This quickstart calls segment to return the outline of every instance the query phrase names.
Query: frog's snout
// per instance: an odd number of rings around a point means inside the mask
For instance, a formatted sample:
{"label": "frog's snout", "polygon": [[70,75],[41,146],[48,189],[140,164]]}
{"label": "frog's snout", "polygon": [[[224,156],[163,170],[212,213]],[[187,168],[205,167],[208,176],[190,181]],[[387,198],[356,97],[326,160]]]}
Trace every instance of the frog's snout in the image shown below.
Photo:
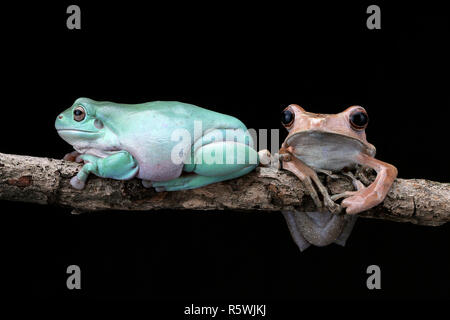
{"label": "frog's snout", "polygon": [[67,118],[62,114],[64,113],[62,113],[58,115],[55,120],[55,127],[57,130],[63,127],[64,127],[64,122]]}

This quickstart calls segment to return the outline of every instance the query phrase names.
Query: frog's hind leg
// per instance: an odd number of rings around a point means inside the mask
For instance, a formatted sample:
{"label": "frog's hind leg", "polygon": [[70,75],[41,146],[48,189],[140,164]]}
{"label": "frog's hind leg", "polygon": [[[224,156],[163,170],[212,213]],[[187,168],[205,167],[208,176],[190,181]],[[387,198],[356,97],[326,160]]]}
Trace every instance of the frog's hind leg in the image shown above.
{"label": "frog's hind leg", "polygon": [[349,236],[354,224],[356,218],[338,215],[328,212],[311,212],[289,211],[284,211],[283,214],[286,220],[289,230],[294,241],[302,252],[311,245],[320,246],[326,246],[334,242],[340,245],[344,246],[346,241]]}
{"label": "frog's hind leg", "polygon": [[333,195],[331,197],[332,200],[335,201],[339,199],[348,197],[352,196],[358,191],[366,188],[363,183],[356,178],[352,173],[353,172],[342,172],[342,174],[348,176],[352,181],[353,186],[355,187],[357,191],[345,191],[341,193]]}
{"label": "frog's hind leg", "polygon": [[197,188],[214,183],[236,178],[246,174],[255,169],[258,164],[258,156],[256,151],[248,144],[237,141],[231,141],[220,141],[208,143],[195,148],[192,154],[190,163],[186,164],[183,170],[191,174],[187,175],[183,175],[173,180],[161,182],[153,182],[153,187],[158,191],[173,191]]}
{"label": "frog's hind leg", "polygon": [[153,184],[151,180],[142,180],[142,184],[145,188],[149,188],[153,187]]}
{"label": "frog's hind leg", "polygon": [[345,246],[346,242],[352,231],[358,217],[357,215],[345,215],[346,223],[340,235],[334,242],[335,243],[342,246]]}
{"label": "frog's hind leg", "polygon": [[250,166],[233,172],[227,175],[217,176],[205,176],[193,173],[191,174],[184,175],[172,180],[163,182],[153,182],[152,185],[157,192],[166,191],[175,191],[191,189],[202,187],[211,184],[232,179],[237,178],[246,174],[252,171],[257,166]]}
{"label": "frog's hind leg", "polygon": [[[333,213],[338,213],[342,210],[341,206],[335,203],[331,198],[325,186],[321,182],[315,171],[300,160],[289,154],[284,153],[280,155],[284,158],[282,165],[282,168],[291,172],[297,176],[302,182],[305,186],[306,190],[313,200],[316,205],[320,210],[324,205],[326,209]],[[319,198],[318,194],[313,185],[313,181],[323,198],[323,204]]]}
{"label": "frog's hind leg", "polygon": [[287,211],[283,211],[282,213],[285,219],[292,238],[295,243],[301,251],[303,251],[307,249],[311,244],[305,239],[300,231],[295,219],[294,212]]}

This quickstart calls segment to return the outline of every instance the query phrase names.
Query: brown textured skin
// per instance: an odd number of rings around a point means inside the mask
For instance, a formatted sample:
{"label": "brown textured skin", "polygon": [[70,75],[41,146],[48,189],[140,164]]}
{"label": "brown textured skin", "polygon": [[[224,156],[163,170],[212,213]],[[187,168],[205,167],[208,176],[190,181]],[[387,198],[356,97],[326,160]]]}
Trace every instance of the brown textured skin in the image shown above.
{"label": "brown textured skin", "polygon": [[[351,214],[356,214],[367,210],[377,205],[383,201],[397,176],[397,170],[394,166],[376,159],[372,156],[375,154],[375,147],[366,140],[365,128],[354,128],[350,123],[349,119],[352,113],[357,111],[361,111],[365,112],[364,108],[357,106],[350,107],[338,114],[319,114],[307,112],[301,107],[295,104],[291,104],[286,108],[295,114],[294,119],[290,124],[284,125],[289,133],[279,153],[293,153],[293,146],[289,146],[287,142],[289,138],[300,132],[305,131],[312,130],[341,135],[358,140],[363,143],[365,147],[359,155],[354,160],[355,163],[374,169],[377,173],[377,177],[371,185],[355,192],[349,197],[343,200],[341,205],[346,209],[346,213]],[[297,171],[304,171],[304,166],[297,166]],[[283,164],[283,168],[290,166]],[[287,161],[291,160],[288,157]]]}
{"label": "brown textured skin", "polygon": [[[279,212],[285,210],[314,211],[315,207],[309,196],[305,195],[305,190],[298,178],[289,172],[272,168],[260,168],[240,178],[207,186],[202,188],[184,191],[155,193],[157,192],[144,188],[138,180],[122,181],[92,177],[84,190],[74,190],[69,183],[71,177],[81,168],[81,164],[68,161],[19,155],[0,154],[0,199],[4,200],[56,205],[72,208],[75,213],[108,210],[154,211],[163,209],[182,210],[223,210],[251,212],[256,214],[264,212]],[[396,179],[383,202],[371,209],[360,214],[360,217],[373,218],[432,226],[438,226],[450,221],[450,183],[442,183],[419,179]],[[344,176],[334,179],[320,175],[322,181],[332,194],[338,194],[348,190],[353,190],[352,182]],[[11,212],[3,212],[3,214],[16,214]],[[16,181],[26,181],[17,185]]]}

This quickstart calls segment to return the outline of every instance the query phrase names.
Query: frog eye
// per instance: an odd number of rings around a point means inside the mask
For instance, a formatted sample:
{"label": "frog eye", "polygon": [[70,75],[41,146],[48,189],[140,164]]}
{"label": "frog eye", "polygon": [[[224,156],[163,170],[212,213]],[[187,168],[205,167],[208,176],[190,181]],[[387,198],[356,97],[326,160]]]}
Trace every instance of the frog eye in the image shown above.
{"label": "frog eye", "polygon": [[284,110],[281,115],[281,121],[284,126],[290,126],[293,122],[295,117],[293,112],[292,111],[287,109],[288,110]]}
{"label": "frog eye", "polygon": [[367,114],[364,110],[358,109],[350,115],[349,119],[352,127],[357,130],[361,130],[365,128],[367,126],[369,119]]}
{"label": "frog eye", "polygon": [[79,106],[75,108],[73,112],[74,118],[74,120],[79,122],[83,120],[84,119],[86,114],[85,109],[81,106]]}

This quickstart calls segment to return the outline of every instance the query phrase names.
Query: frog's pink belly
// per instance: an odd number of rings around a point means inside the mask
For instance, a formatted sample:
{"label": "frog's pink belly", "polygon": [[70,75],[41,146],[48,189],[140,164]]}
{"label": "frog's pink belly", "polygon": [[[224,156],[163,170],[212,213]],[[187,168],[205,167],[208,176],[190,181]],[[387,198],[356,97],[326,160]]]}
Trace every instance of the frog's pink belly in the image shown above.
{"label": "frog's pink belly", "polygon": [[139,171],[137,176],[139,179],[155,181],[166,181],[174,179],[180,176],[182,172],[183,168],[183,163],[179,164],[180,165],[175,164],[171,161],[162,161],[155,163],[144,162],[146,161],[141,162],[140,163],[138,159],[139,167]]}

